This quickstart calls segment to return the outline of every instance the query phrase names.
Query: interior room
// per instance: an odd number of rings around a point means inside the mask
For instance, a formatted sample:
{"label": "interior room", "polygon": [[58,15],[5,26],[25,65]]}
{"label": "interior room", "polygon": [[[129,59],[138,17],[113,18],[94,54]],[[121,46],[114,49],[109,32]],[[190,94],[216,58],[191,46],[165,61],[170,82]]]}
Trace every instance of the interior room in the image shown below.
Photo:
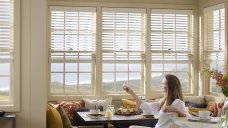
{"label": "interior room", "polygon": [[[211,112],[211,116],[220,118],[222,110],[228,96],[228,77],[227,42],[228,0],[0,0],[0,114],[3,110],[8,117],[0,116],[0,128],[49,128],[50,119],[48,111],[51,104],[51,109],[58,104],[65,113],[66,120],[71,123],[75,121],[67,107],[82,107],[88,109],[95,108],[87,105],[95,100],[97,104],[101,100],[112,102],[108,106],[114,105],[116,110],[126,103],[138,108],[138,103],[151,102],[161,99],[164,95],[163,78],[169,74],[173,74],[179,79],[183,96],[183,101],[188,109],[201,110],[196,107],[192,108],[192,103],[205,102],[207,110]],[[97,122],[103,124],[98,126],[81,126],[85,128],[94,127],[105,127],[118,128],[115,124],[119,121],[112,123]],[[134,99],[128,89],[132,90],[139,97],[140,102]],[[70,128],[65,126],[60,115],[62,127],[56,126],[56,128]],[[223,122],[217,122],[213,125],[223,125]],[[111,108],[103,105],[101,110]],[[81,128],[79,125],[72,128]],[[130,111],[135,109],[127,109]]]}

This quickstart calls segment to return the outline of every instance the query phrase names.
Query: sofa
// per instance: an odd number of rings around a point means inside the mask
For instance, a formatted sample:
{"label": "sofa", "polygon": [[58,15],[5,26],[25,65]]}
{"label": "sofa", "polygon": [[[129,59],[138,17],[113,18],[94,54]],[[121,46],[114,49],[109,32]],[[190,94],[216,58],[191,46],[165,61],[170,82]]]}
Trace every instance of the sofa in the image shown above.
{"label": "sofa", "polygon": [[[115,109],[123,105],[122,100],[112,100],[109,98],[105,99],[95,100],[85,99],[74,101],[65,101],[49,102],[47,106],[47,128],[53,128],[49,126],[54,122],[48,118],[50,118],[50,112],[48,112],[48,109],[53,108],[57,109],[57,110],[60,114],[61,120],[59,117],[57,121],[61,121],[62,118],[62,127],[54,127],[57,128],[76,128],[87,127],[85,128],[94,127],[102,127],[101,124],[88,124],[84,122],[83,121],[77,114],[78,111],[89,111],[89,109],[95,108],[91,104],[95,105],[95,107],[99,107],[98,105],[103,104],[102,109],[107,109],[105,108],[107,104],[111,104],[115,105]],[[208,95],[204,95],[206,96],[185,96],[184,99],[186,106],[190,111],[193,107],[195,111],[198,111],[204,109],[211,111],[214,114],[211,116],[218,116],[220,112],[220,108],[218,108],[218,103],[224,101],[224,98]],[[160,99],[156,99],[154,100],[147,100],[147,102],[152,102]],[[154,126],[156,123],[155,121],[152,125]],[[52,118],[54,118],[53,115]]]}

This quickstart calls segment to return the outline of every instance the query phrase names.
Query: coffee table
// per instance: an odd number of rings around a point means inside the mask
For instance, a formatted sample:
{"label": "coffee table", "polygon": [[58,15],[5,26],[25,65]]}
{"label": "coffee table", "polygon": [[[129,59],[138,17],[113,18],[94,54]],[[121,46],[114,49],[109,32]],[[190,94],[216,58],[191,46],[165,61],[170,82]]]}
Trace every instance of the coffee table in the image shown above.
{"label": "coffee table", "polygon": [[98,124],[96,123],[104,124],[104,128],[108,128],[108,123],[112,123],[116,128],[124,126],[128,127],[125,125],[142,125],[150,123],[153,123],[155,125],[158,119],[156,118],[143,118],[143,116],[141,115],[127,115],[129,116],[121,115],[115,115],[115,114],[113,115],[109,118],[107,118],[104,116],[97,118],[91,118],[89,115],[88,117],[89,113],[90,112],[77,112],[78,115],[87,123],[94,123]]}

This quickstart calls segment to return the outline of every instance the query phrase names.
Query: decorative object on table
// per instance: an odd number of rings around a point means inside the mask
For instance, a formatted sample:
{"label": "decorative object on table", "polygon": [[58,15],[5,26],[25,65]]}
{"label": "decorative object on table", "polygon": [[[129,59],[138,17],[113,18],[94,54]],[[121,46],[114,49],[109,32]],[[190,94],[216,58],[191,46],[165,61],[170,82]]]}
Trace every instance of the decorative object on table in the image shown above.
{"label": "decorative object on table", "polygon": [[204,69],[206,70],[204,71],[208,71],[210,74],[211,78],[216,80],[216,85],[219,87],[221,87],[222,92],[226,98],[224,102],[224,104],[222,108],[221,115],[222,127],[227,127],[228,125],[228,65],[226,65],[225,70],[226,68],[226,72],[224,75],[221,71],[215,70]]}

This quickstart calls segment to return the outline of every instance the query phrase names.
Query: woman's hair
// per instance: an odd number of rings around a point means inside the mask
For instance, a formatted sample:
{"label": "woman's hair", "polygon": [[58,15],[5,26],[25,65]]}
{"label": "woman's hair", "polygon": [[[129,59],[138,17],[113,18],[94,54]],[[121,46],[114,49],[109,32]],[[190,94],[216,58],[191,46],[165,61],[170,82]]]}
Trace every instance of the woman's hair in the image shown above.
{"label": "woman's hair", "polygon": [[182,91],[181,85],[179,80],[176,76],[171,74],[167,74],[165,77],[167,82],[167,92],[166,99],[167,105],[171,105],[174,100],[177,99],[183,100]]}

